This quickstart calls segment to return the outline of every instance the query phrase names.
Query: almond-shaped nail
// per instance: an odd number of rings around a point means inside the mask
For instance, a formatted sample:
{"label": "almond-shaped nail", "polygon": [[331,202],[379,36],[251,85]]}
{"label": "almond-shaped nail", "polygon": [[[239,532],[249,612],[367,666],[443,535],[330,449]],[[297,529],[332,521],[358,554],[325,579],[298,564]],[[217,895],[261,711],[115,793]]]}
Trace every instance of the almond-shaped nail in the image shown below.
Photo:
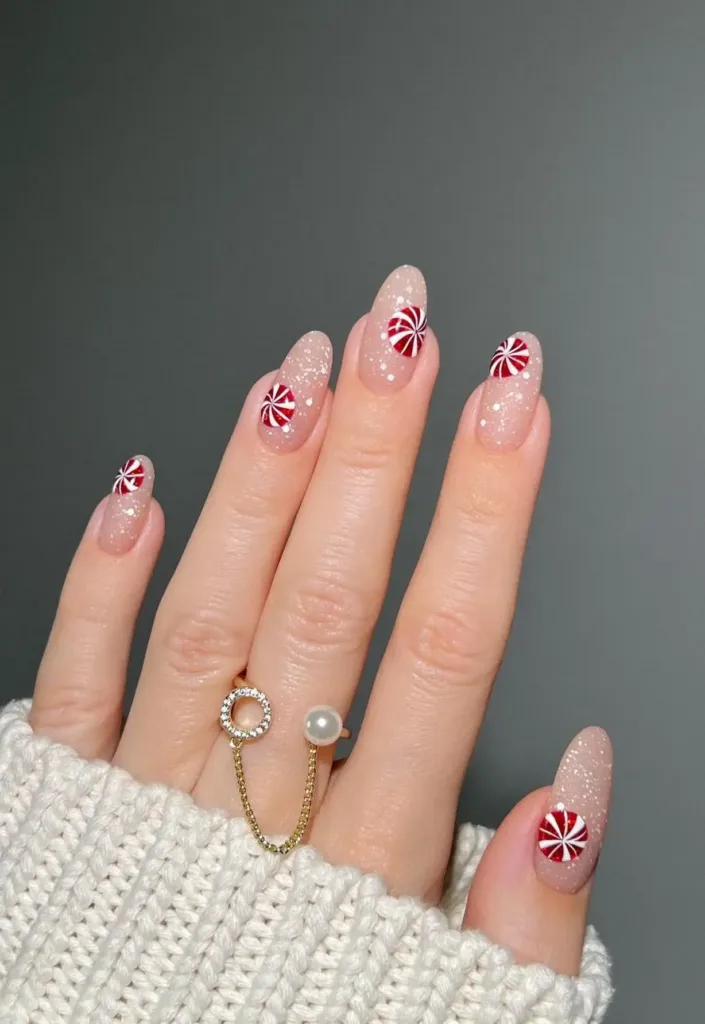
{"label": "almond-shaped nail", "polygon": [[359,355],[359,373],[363,383],[374,392],[384,393],[401,389],[408,383],[412,376],[424,344],[427,328],[427,295],[424,277],[416,267],[402,266],[391,273],[378,292],[368,317]]}
{"label": "almond-shaped nail", "polygon": [[534,869],[542,881],[558,891],[573,893],[581,889],[593,873],[603,840],[608,817],[611,789],[613,756],[611,743],[606,731],[597,727],[590,727],[578,734],[568,747],[560,763],[554,782],[548,808],[538,827]]}
{"label": "almond-shaped nail", "polygon": [[288,354],[261,405],[259,429],[262,440],[269,447],[278,452],[290,452],[301,446],[310,435],[315,426],[324,403],[332,366],[332,346],[326,335],[320,332],[310,332],[298,340]]}
{"label": "almond-shaped nail", "polygon": [[508,337],[499,345],[490,362],[489,373],[482,392],[478,414],[478,436],[485,446],[494,450],[512,450],[521,446],[530,431],[540,394],[543,362],[540,342],[535,336],[527,332],[519,332]]}
{"label": "almond-shaped nail", "polygon": [[106,504],[98,536],[98,544],[108,553],[118,555],[126,554],[137,541],[143,529],[149,510],[154,481],[154,468],[150,459],[143,455],[136,455],[128,459],[120,468],[115,478],[110,496]]}

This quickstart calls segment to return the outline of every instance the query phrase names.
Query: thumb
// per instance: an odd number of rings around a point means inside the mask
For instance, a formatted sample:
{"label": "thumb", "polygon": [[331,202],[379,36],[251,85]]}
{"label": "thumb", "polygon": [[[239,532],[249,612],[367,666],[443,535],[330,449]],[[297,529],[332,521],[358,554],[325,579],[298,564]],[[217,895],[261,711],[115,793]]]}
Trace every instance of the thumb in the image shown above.
{"label": "thumb", "polygon": [[480,863],[469,894],[463,927],[481,930],[492,941],[509,947],[519,963],[542,963],[561,973],[572,975],[579,973],[592,880],[608,817],[612,770],[612,749],[608,735],[601,729],[593,727],[583,730],[568,747],[562,759],[552,787],[536,791],[525,798],[507,816],[490,843]]}

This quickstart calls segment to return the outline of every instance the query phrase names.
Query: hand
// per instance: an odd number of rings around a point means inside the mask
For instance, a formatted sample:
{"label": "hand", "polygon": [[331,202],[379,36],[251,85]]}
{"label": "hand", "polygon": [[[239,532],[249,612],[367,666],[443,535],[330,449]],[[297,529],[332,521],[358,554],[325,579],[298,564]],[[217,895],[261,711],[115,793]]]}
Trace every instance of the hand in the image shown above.
{"label": "hand", "polygon": [[[127,461],[112,493],[95,510],[70,568],[36,684],[32,726],[87,758],[106,758],[144,782],[157,781],[188,791],[199,804],[242,814],[227,734],[219,726],[220,705],[240,673],[267,695],[274,711],[270,731],[242,751],[252,804],[265,833],[289,834],[301,805],[307,754],[301,724],[311,705],[332,705],[344,716],[353,698],[383,597],[439,359],[436,337],[425,328],[426,286],[418,269],[401,267],[385,281],[369,314],[353,326],[334,398],[328,389],[332,355],[329,339],[315,331],[297,342],[278,371],[257,382],[246,401],[203,511],[158,610],[132,709],[121,733],[125,676],[135,620],[164,534],[163,514],[152,496],[154,469],[145,455]],[[522,555],[548,443],[550,413],[540,391],[542,356],[536,337],[519,333],[499,346],[487,381],[470,396],[460,420],[434,520],[378,672],[359,737],[348,760],[333,765],[331,747],[321,747],[313,822],[307,839],[327,858],[382,875],[393,892],[437,901],[451,848],[458,796],[510,627]],[[566,974],[578,971],[591,881],[606,824],[611,772],[610,742],[602,730],[590,728],[569,746],[553,786],[527,796],[504,821],[485,854],[469,894],[465,924],[510,947],[520,962],[540,961]]]}

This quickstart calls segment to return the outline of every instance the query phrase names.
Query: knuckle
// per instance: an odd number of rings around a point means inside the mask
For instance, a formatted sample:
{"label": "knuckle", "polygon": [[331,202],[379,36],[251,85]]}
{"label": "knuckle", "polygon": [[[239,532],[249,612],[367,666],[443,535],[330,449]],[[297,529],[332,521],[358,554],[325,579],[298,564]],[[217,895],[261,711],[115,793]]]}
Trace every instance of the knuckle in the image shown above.
{"label": "knuckle", "polygon": [[117,687],[114,694],[107,693],[105,688],[92,686],[87,681],[86,685],[52,685],[50,692],[38,693],[32,705],[32,720],[34,727],[53,735],[59,736],[69,731],[78,733],[84,727],[89,726],[99,734],[118,729],[121,715],[122,689]]}
{"label": "knuckle", "polygon": [[336,648],[345,651],[357,650],[372,630],[375,619],[375,602],[367,595],[342,581],[338,576],[329,574],[318,574],[307,579],[299,585],[287,615],[287,631],[295,646],[316,649]]}
{"label": "knuckle", "polygon": [[190,612],[180,616],[165,629],[162,642],[163,654],[168,668],[179,676],[192,677],[208,677],[238,671],[246,661],[246,640],[232,623],[225,623],[213,611]]}
{"label": "knuckle", "polygon": [[388,466],[395,453],[395,448],[392,437],[387,433],[379,430],[370,425],[361,424],[357,430],[346,432],[338,439],[337,456],[345,469],[359,475],[374,474]]}
{"label": "knuckle", "polygon": [[462,525],[468,533],[475,535],[491,532],[498,528],[507,517],[507,503],[505,498],[495,490],[484,488],[474,488],[461,497],[457,503],[457,511]]}
{"label": "knuckle", "polygon": [[91,636],[122,621],[131,610],[128,603],[120,600],[120,595],[105,587],[94,586],[81,589],[73,586],[65,588],[58,605],[54,629],[57,633],[70,632],[75,635],[85,634]]}
{"label": "knuckle", "polygon": [[277,489],[280,481],[272,480],[269,490],[264,485],[267,481],[258,480],[248,485],[242,484],[238,487],[230,488],[222,500],[227,520],[236,525],[238,529],[248,528],[252,533],[256,533],[267,527],[273,521],[279,520],[280,506],[277,500]]}
{"label": "knuckle", "polygon": [[492,653],[494,645],[491,633],[478,618],[456,610],[438,609],[424,615],[420,621],[408,624],[399,639],[411,657],[417,678],[430,684],[456,685],[465,687],[483,682],[494,674],[495,666]]}

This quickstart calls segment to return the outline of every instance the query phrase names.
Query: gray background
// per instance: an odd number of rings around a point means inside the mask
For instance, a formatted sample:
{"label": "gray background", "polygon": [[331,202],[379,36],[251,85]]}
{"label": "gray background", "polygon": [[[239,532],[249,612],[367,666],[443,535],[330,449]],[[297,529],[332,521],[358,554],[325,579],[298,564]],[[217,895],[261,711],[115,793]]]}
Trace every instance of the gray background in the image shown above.
{"label": "gray background", "polygon": [[523,792],[549,781],[565,743],[584,724],[607,726],[618,752],[614,812],[592,911],[615,957],[618,992],[611,1021],[651,1024],[700,1018],[703,892],[703,631],[705,564],[702,537],[705,456],[703,295],[705,283],[705,3],[504,2],[140,3],[3,4],[3,337],[2,697],[28,695],[65,568],[86,518],[126,454],[145,449],[158,463],[158,495],[168,511],[168,537],[139,635],[138,661],[150,614],[191,528],[243,397],[254,378],[278,364],[289,343],[312,326],[330,332],[339,353],[350,323],[367,308],[383,276],[399,262],[417,262],[428,276],[431,320],[441,341],[442,368],[373,664],[429,522],[446,452],[463,400],[483,376],[495,343],[514,329],[532,329],[543,339],[555,434],[509,650],[463,798],[462,815],[495,824]]}

